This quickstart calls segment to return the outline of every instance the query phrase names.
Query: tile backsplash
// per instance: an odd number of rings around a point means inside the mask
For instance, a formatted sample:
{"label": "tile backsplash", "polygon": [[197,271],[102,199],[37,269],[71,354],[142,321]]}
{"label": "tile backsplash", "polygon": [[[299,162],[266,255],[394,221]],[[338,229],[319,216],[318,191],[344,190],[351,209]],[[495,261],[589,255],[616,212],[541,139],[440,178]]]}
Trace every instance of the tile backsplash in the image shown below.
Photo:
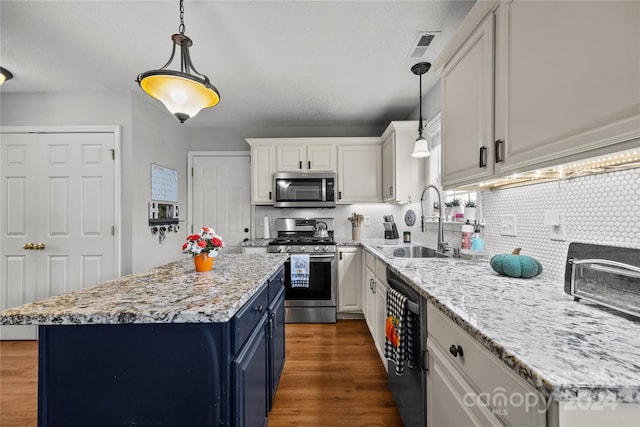
{"label": "tile backsplash", "polygon": [[[544,269],[542,275],[562,281],[564,277],[565,262],[569,243],[576,241],[590,243],[640,247],[640,168],[627,170],[495,191],[485,191],[481,193],[483,218],[486,225],[484,232],[487,249],[490,255],[510,252],[516,247],[521,247],[523,254],[533,256],[541,262]],[[543,224],[544,210],[557,210],[566,215],[566,241],[554,241],[549,238],[550,227]],[[516,237],[500,235],[501,215],[516,215]]]}
{"label": "tile backsplash", "polygon": [[[523,254],[533,256],[543,264],[543,274],[562,283],[568,246],[570,242],[577,241],[590,243],[640,247],[640,168],[513,188],[481,192],[479,198],[481,206],[479,216],[484,223],[483,231],[488,257],[501,253],[510,253],[515,247],[521,247]],[[361,238],[384,238],[382,215],[394,214],[400,236],[405,231],[411,231],[412,241],[435,247],[437,239],[437,224],[425,202],[426,230],[423,234],[420,230],[420,202],[405,205],[373,204],[339,205],[334,209],[277,209],[267,206],[255,206],[256,238],[261,238],[262,223],[264,214],[272,218],[271,237],[275,234],[273,219],[279,217],[335,217],[335,236],[339,239],[351,239],[351,224],[347,219],[354,211],[370,217],[371,225],[362,227]],[[566,215],[566,241],[554,241],[549,238],[550,227],[543,224],[545,210],[557,210]],[[452,247],[460,247],[461,233],[460,229],[461,223],[445,223],[444,239]],[[501,215],[516,215],[516,236],[501,236]],[[417,218],[414,226],[407,226],[403,218],[408,209],[414,210]]]}

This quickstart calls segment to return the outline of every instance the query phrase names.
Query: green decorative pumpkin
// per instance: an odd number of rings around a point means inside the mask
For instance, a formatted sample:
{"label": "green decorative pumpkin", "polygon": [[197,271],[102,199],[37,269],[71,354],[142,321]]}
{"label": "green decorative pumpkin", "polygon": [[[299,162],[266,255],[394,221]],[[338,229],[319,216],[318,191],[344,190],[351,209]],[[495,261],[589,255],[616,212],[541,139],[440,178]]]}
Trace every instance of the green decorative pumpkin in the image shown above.
{"label": "green decorative pumpkin", "polygon": [[521,248],[515,248],[512,254],[499,254],[492,257],[490,261],[490,264],[494,271],[502,275],[518,278],[530,278],[536,276],[542,272],[542,264],[532,257],[524,255],[520,255]]}

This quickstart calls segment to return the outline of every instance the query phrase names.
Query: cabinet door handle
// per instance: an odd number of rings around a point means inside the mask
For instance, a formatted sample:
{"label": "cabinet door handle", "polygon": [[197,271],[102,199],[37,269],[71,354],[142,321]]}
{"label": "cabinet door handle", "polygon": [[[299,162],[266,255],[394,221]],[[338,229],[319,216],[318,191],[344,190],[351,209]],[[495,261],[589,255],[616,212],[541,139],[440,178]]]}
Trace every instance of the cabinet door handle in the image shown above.
{"label": "cabinet door handle", "polygon": [[254,307],[254,311],[259,312],[257,313],[262,313],[264,309],[262,305],[256,307]]}
{"label": "cabinet door handle", "polygon": [[343,258],[343,253],[341,250],[339,253],[339,259],[342,260]]}
{"label": "cabinet door handle", "polygon": [[272,193],[270,190],[269,195],[269,200],[273,199],[272,198]]}
{"label": "cabinet door handle", "polygon": [[451,345],[451,346],[449,349],[450,353],[455,357],[459,356],[462,357],[464,356],[463,350],[461,346],[460,345],[456,346],[455,345]]}
{"label": "cabinet door handle", "polygon": [[374,279],[373,281],[373,285],[372,290],[373,293],[376,293],[376,285],[375,287],[376,283]]}
{"label": "cabinet door handle", "polygon": [[302,161],[299,161],[299,169],[302,169]]}
{"label": "cabinet door handle", "polygon": [[312,162],[308,161],[308,169],[311,170],[311,163]]}
{"label": "cabinet door handle", "polygon": [[373,280],[374,279],[370,279],[370,290],[373,290],[373,284],[372,286]]}
{"label": "cabinet door handle", "polygon": [[392,196],[393,194],[393,188],[391,185],[390,188],[389,196]]}
{"label": "cabinet door handle", "polygon": [[341,200],[342,198],[342,193],[343,192],[339,191],[338,199]]}
{"label": "cabinet door handle", "polygon": [[487,166],[486,160],[487,147],[483,147],[485,146],[479,148],[479,167],[482,168]]}
{"label": "cabinet door handle", "polygon": [[495,141],[495,163],[501,163],[503,160],[502,156],[501,149],[503,145],[503,140],[499,139]]}

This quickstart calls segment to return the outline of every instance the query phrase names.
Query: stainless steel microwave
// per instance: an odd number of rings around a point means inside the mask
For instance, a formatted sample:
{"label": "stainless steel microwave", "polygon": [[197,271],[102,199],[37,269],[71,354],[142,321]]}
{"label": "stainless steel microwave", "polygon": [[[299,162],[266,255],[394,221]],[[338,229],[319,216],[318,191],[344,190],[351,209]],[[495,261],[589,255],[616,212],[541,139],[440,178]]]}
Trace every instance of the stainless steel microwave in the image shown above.
{"label": "stainless steel microwave", "polygon": [[315,172],[304,173],[300,172],[286,173],[274,173],[274,207],[279,208],[313,207],[322,208],[335,208],[336,204],[336,174],[329,172]]}

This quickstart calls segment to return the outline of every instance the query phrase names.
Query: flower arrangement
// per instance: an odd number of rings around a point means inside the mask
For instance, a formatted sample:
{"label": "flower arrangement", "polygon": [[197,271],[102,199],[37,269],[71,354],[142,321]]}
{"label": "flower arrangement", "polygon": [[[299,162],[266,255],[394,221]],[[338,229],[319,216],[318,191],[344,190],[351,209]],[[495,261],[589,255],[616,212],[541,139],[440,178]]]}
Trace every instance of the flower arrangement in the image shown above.
{"label": "flower arrangement", "polygon": [[195,256],[203,253],[207,254],[213,258],[217,257],[217,251],[224,247],[224,243],[221,236],[217,235],[213,229],[208,227],[202,227],[202,232],[199,234],[192,234],[187,237],[187,241],[183,244],[182,249],[183,253],[189,254]]}

